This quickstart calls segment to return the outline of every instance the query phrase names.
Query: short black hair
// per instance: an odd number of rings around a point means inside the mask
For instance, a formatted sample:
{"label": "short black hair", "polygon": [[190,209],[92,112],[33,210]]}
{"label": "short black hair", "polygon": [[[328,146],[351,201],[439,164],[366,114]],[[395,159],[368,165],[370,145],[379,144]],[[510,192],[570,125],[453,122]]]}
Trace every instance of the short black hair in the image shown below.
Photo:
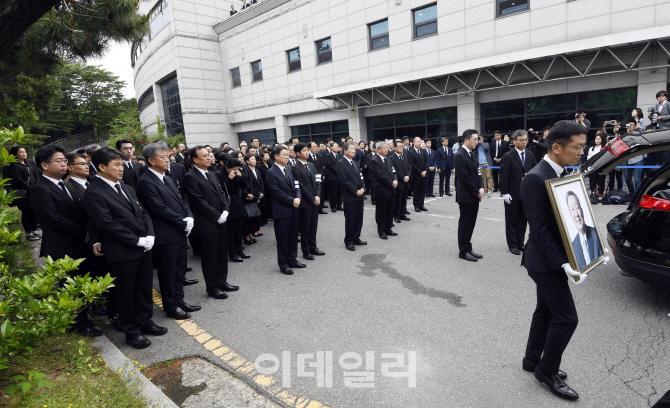
{"label": "short black hair", "polygon": [[493,132],[495,136],[495,134],[501,134],[501,131],[500,130],[496,130]]}
{"label": "short black hair", "polygon": [[577,112],[580,113],[584,112],[585,114],[587,111],[588,110],[584,107],[582,106],[577,108]]}
{"label": "short black hair", "polygon": [[476,134],[478,135],[479,133],[477,130],[473,129],[468,129],[463,132],[463,140],[469,140],[472,136]]}
{"label": "short black hair", "polygon": [[216,163],[220,163],[219,164],[223,161],[224,165],[227,160],[232,158],[233,157],[229,154],[223,151],[222,151],[215,153],[215,157]]}
{"label": "short black hair", "polygon": [[120,150],[122,145],[122,144],[127,143],[133,144],[131,140],[127,139],[119,139],[121,140],[117,140],[115,144],[117,150]]}
{"label": "short black hair", "polygon": [[15,156],[17,155],[19,150],[22,149],[26,150],[25,149],[25,147],[20,145],[18,145],[10,147],[9,152],[10,155],[14,155]]}
{"label": "short black hair", "polygon": [[76,158],[80,158],[86,160],[87,157],[85,153],[79,153],[78,151],[75,153],[71,153],[65,154],[65,158],[68,160],[68,164],[73,164],[73,163]]}
{"label": "short black hair", "polygon": [[345,142],[342,147],[344,152],[345,151],[347,150],[353,145],[355,144],[350,142]]}
{"label": "short black hair", "polygon": [[563,120],[556,123],[551,129],[547,138],[547,144],[550,149],[552,145],[556,143],[569,143],[572,141],[572,137],[576,135],[586,134],[586,128],[579,124],[572,121],[567,120]]}
{"label": "short black hair", "polygon": [[189,150],[189,157],[192,159],[196,157],[197,157],[197,151],[202,149],[206,149],[204,145],[197,145]]}
{"label": "short black hair", "polygon": [[307,147],[308,148],[309,148],[308,144],[303,142],[299,142],[294,146],[294,150],[296,154],[300,152],[303,149]]}
{"label": "short black hair", "polygon": [[660,96],[666,96],[664,97],[668,98],[668,92],[666,90],[662,90],[656,93],[656,98],[658,98]]}
{"label": "short black hair", "polygon": [[398,147],[396,146],[400,145],[402,146],[403,144],[402,140],[396,139],[394,142],[394,147]]}
{"label": "short black hair", "polygon": [[92,158],[91,160],[97,170],[100,170],[99,165],[107,165],[113,160],[119,159],[124,160],[126,157],[117,150],[107,147],[99,149],[92,153]]}
{"label": "short black hair", "polygon": [[245,163],[246,162],[248,162],[252,157],[255,158],[256,158],[256,155],[254,154],[249,153],[244,156]]}
{"label": "short black hair", "polygon": [[65,150],[61,146],[55,145],[51,145],[49,146],[45,146],[39,149],[36,153],[34,159],[37,165],[40,169],[42,163],[48,163],[52,157],[55,153],[59,152],[64,154]]}
{"label": "short black hair", "polygon": [[84,148],[83,148],[76,150],[76,152],[74,153],[80,154],[84,154],[86,153],[86,149]]}
{"label": "short black hair", "polygon": [[276,157],[276,156],[280,155],[283,150],[288,150],[288,148],[286,146],[282,145],[277,145],[279,146],[275,146],[272,150],[272,158]]}
{"label": "short black hair", "polygon": [[225,161],[225,167],[228,169],[235,167],[240,167],[242,166],[242,162],[238,159],[233,157]]}
{"label": "short black hair", "polygon": [[227,153],[235,150],[231,147],[229,146],[224,148],[223,147],[223,152]]}

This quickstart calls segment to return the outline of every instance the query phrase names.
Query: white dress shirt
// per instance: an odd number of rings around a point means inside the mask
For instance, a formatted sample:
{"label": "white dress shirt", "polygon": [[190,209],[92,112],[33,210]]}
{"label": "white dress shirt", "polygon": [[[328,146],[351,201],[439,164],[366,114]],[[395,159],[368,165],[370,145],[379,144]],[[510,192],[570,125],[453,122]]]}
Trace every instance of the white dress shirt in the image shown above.
{"label": "white dress shirt", "polygon": [[75,177],[70,176],[70,181],[72,181],[76,182],[82,186],[85,190],[87,187],[88,182],[86,179],[82,179]]}
{"label": "white dress shirt", "polygon": [[543,158],[543,160],[547,161],[551,166],[556,173],[559,178],[565,169],[559,165],[557,164],[546,155]]}
{"label": "white dress shirt", "polygon": [[[59,184],[63,180],[58,180],[45,175],[43,175],[46,179],[54,183],[58,189],[62,190]],[[71,200],[72,198],[72,197],[66,187],[65,190]]]}

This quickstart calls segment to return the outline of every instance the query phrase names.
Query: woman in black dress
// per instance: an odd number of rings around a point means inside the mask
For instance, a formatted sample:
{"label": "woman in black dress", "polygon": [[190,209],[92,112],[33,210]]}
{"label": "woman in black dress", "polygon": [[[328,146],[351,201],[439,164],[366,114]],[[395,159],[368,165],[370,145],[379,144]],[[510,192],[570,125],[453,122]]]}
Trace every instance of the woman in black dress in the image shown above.
{"label": "woman in black dress", "polygon": [[37,220],[28,199],[30,193],[30,189],[38,182],[40,175],[39,169],[34,161],[27,159],[27,150],[22,146],[14,146],[10,148],[9,153],[15,156],[18,161],[10,164],[8,171],[8,177],[12,178],[11,185],[12,189],[18,191],[14,194],[19,198],[13,202],[18,207],[22,214],[21,221],[28,240],[35,241],[41,238],[37,233]]}
{"label": "woman in black dress", "polygon": [[[253,154],[247,154],[245,157],[245,163],[242,173],[246,178],[246,182],[248,187],[247,192],[248,196],[246,197],[245,204],[255,203],[258,204],[260,209],[260,202],[264,197],[264,184],[260,172],[256,167],[256,156]],[[245,244],[249,245],[257,242],[254,237],[260,236],[260,222],[262,215],[245,219],[244,231],[245,237]]]}
{"label": "woman in black dress", "polygon": [[227,220],[228,226],[228,238],[229,256],[232,262],[240,262],[251,257],[243,252],[242,240],[243,236],[243,223],[245,215],[244,204],[244,199],[247,195],[247,188],[246,181],[241,172],[242,163],[234,156],[224,162],[220,162],[221,167],[216,173],[220,178],[223,184],[224,189],[230,198],[229,215]]}

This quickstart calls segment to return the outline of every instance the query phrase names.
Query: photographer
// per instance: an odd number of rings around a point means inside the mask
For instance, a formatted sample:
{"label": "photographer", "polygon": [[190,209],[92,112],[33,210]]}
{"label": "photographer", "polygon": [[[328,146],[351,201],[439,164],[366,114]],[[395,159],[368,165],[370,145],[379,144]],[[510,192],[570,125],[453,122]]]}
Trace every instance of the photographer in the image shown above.
{"label": "photographer", "polygon": [[[609,122],[605,121],[603,124],[603,129],[597,132],[602,136],[603,134],[606,139],[606,143],[608,143],[616,137],[619,131],[620,127],[616,120]],[[621,190],[623,185],[623,180],[622,173],[623,173],[621,169],[615,168],[608,175],[608,189],[613,191],[615,184],[615,177],[616,179],[616,185],[617,189]],[[607,128],[609,124],[614,125],[612,134],[607,134]]]}
{"label": "photographer", "polygon": [[645,119],[643,117],[643,113],[641,109],[639,108],[635,108],[631,113],[632,119],[636,122],[635,129],[633,129],[637,132],[641,132],[645,131],[646,125]]}
{"label": "photographer", "polygon": [[670,128],[670,105],[667,100],[668,100],[668,92],[664,90],[657,92],[656,96],[658,104],[652,108],[649,109],[649,118],[651,122],[652,128],[655,124],[661,129]]}
{"label": "photographer", "polygon": [[575,122],[586,128],[585,134],[586,132],[587,136],[589,132],[591,127],[591,122],[587,119],[586,118],[587,113],[585,107],[579,107],[576,114],[575,115]]}
{"label": "photographer", "polygon": [[[629,168],[625,169],[625,181],[630,195],[634,196],[641,184],[642,176],[643,156],[636,156],[628,160],[627,166],[634,166],[640,168]],[[630,119],[626,125],[627,132],[632,134],[635,130],[636,123],[634,119]],[[614,129],[616,134],[619,129],[618,124]]]}
{"label": "photographer", "polygon": [[531,131],[533,135],[532,146],[531,148],[535,156],[537,162],[539,163],[542,158],[546,155],[548,150],[548,146],[546,142],[551,126],[545,126],[541,137],[539,136],[539,132],[535,132],[532,128],[528,130],[530,135]]}

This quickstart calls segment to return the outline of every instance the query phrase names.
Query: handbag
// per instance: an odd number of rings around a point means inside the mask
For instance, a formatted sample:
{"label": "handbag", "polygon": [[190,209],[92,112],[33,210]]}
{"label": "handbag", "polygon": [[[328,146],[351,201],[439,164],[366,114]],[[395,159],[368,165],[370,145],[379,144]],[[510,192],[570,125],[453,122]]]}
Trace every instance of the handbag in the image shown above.
{"label": "handbag", "polygon": [[[598,195],[597,195],[595,191],[593,192],[592,192],[589,198],[590,202],[592,205],[599,204],[600,200]],[[596,191],[598,190],[598,186],[596,186]]]}
{"label": "handbag", "polygon": [[244,209],[246,213],[246,217],[249,218],[253,218],[261,216],[261,212],[259,207],[257,203],[250,203],[244,205]]}

